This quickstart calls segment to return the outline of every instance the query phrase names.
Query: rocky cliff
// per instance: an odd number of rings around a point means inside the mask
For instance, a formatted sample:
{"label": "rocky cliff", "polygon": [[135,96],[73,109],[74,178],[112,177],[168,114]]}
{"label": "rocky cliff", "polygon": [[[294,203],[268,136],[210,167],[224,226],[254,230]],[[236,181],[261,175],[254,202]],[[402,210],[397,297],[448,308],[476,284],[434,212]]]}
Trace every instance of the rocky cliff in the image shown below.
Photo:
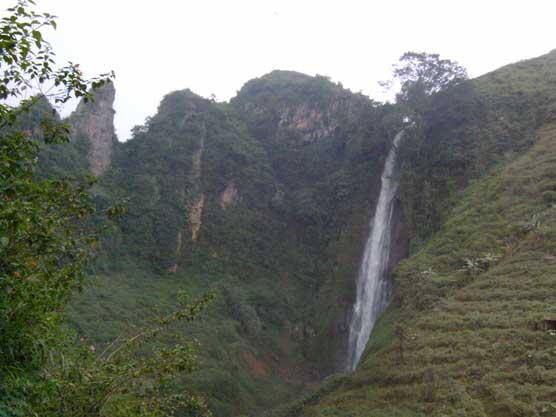
{"label": "rocky cliff", "polygon": [[71,127],[71,136],[73,141],[82,140],[86,142],[88,146],[87,156],[90,171],[97,176],[102,174],[110,166],[113,150],[117,143],[113,122],[115,113],[113,106],[115,95],[115,89],[113,83],[109,83],[94,92],[94,99],[86,102],[83,100],[79,103],[76,109],[67,120]]}
{"label": "rocky cliff", "polygon": [[[391,137],[397,132],[380,124],[383,118],[400,119],[393,108],[385,108],[324,78],[279,71],[248,82],[230,103],[213,103],[187,90],[172,92],[163,99],[156,114],[128,141],[113,149],[109,140],[113,90],[101,92],[94,103],[80,105],[71,119],[74,134],[89,137],[91,166],[100,174],[97,199],[101,204],[113,198],[129,198],[128,213],[115,222],[97,262],[98,277],[107,289],[90,289],[75,306],[72,316],[85,337],[92,337],[99,345],[107,342],[134,315],[144,316],[156,305],[169,305],[170,295],[184,288],[193,295],[213,288],[220,296],[203,324],[176,332],[191,332],[203,345],[201,355],[205,364],[190,380],[179,382],[196,387],[207,395],[216,414],[226,416],[263,408],[291,399],[295,393],[341,367],[340,358],[354,293],[358,264],[380,184],[380,175]],[[127,294],[141,294],[141,305],[134,304]],[[110,317],[109,321],[88,320],[93,310],[95,317]],[[118,314],[111,314],[114,305],[118,305]]]}

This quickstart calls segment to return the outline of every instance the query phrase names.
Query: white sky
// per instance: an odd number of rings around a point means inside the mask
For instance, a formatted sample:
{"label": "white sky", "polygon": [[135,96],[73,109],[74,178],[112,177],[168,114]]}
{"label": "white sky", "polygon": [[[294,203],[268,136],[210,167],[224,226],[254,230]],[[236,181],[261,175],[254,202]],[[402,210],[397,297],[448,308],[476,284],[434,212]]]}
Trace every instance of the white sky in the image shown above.
{"label": "white sky", "polygon": [[[440,53],[442,57],[459,61],[474,77],[509,63],[547,53],[556,47],[556,0],[503,1],[495,0],[392,0],[388,1],[328,0],[111,0],[37,0],[37,9],[58,15],[58,30],[45,36],[51,41],[60,63],[69,60],[80,63],[87,76],[110,70],[116,71],[116,128],[120,140],[128,140],[130,128],[154,113],[163,95],[174,90],[189,88],[206,98],[213,92],[219,101],[230,100],[246,81],[275,69],[285,69],[328,76],[354,91],[361,91],[376,99],[384,98],[377,82],[389,78],[392,65],[403,52],[410,50]],[[3,11],[16,1],[0,0]]]}

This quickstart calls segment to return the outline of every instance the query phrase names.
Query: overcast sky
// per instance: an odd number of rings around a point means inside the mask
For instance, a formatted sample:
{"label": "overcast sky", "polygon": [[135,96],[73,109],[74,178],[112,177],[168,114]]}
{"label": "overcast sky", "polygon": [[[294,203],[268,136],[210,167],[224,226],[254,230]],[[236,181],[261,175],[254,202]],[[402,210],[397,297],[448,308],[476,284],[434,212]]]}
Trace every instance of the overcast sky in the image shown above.
{"label": "overcast sky", "polygon": [[[58,15],[58,31],[47,34],[61,62],[69,60],[80,63],[87,76],[113,69],[116,73],[116,128],[120,140],[128,140],[130,128],[155,113],[162,96],[173,90],[188,88],[205,97],[215,94],[218,101],[230,100],[246,81],[275,69],[285,69],[328,76],[354,91],[360,91],[376,99],[385,98],[377,82],[388,78],[393,64],[403,52],[410,50],[440,53],[442,57],[458,61],[474,77],[509,63],[547,53],[556,47],[556,0],[503,1],[493,0],[388,0],[195,0],[111,0],[80,1],[76,0],[37,0],[37,9]],[[0,0],[4,10],[16,1]]]}

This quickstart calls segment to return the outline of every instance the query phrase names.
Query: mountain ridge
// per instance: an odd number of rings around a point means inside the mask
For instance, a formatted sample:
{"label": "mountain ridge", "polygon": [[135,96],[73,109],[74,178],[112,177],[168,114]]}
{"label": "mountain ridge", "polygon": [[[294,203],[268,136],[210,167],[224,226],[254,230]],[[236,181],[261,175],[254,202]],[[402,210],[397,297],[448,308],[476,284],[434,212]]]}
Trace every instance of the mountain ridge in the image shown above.
{"label": "mountain ridge", "polygon": [[[398,106],[377,103],[321,76],[313,77],[289,71],[275,71],[248,82],[229,103],[216,103],[183,89],[169,94],[162,100],[157,114],[135,129],[132,140],[114,144],[110,165],[99,178],[94,195],[100,208],[117,198],[130,198],[129,211],[123,218],[114,221],[91,273],[102,286],[86,290],[72,305],[69,316],[84,337],[101,346],[126,329],[126,322],[147,321],[151,309],[168,309],[180,287],[195,295],[213,288],[219,295],[202,323],[176,330],[175,339],[184,334],[200,340],[203,366],[188,379],[175,383],[192,386],[206,394],[217,416],[260,412],[294,398],[303,390],[343,367],[356,275],[379,189],[380,174],[392,137],[403,127],[403,112]],[[469,85],[435,95],[422,132],[408,132],[408,146],[402,149],[403,167],[395,224],[394,265],[409,254],[417,257],[445,227],[453,211],[467,196],[465,189],[484,176],[522,156],[534,143],[537,130],[556,118],[556,103],[552,88],[555,77],[555,53],[509,66],[471,81]],[[393,306],[423,291],[422,308],[442,300],[438,287],[413,285],[408,272],[405,261],[394,272],[395,292]],[[392,320],[405,315],[391,306],[371,338],[363,364],[394,339]],[[298,413],[351,412],[357,408],[330,408],[327,393],[320,402],[298,402]],[[333,377],[319,392],[351,384],[351,377]],[[462,254],[475,260],[485,253]],[[416,314],[426,314],[408,302]]]}

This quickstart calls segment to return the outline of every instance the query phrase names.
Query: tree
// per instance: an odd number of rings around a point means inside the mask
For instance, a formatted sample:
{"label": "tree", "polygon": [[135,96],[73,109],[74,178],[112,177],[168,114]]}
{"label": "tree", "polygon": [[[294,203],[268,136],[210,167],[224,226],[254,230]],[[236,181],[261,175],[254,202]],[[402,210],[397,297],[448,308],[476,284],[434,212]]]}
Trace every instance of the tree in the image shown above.
{"label": "tree", "polygon": [[394,65],[393,74],[395,78],[399,81],[401,88],[397,96],[398,103],[408,106],[412,111],[416,111],[420,108],[427,105],[431,96],[442,91],[460,84],[468,78],[466,69],[455,62],[447,59],[441,59],[438,54],[434,54],[411,52],[406,52],[400,58],[399,62]]}
{"label": "tree", "polygon": [[406,126],[406,133],[400,156],[401,164],[400,187],[405,196],[403,200],[405,213],[413,233],[423,236],[430,234],[435,226],[433,219],[437,219],[440,208],[437,202],[442,201],[449,186],[446,181],[447,172],[452,172],[462,165],[461,160],[465,158],[465,154],[459,153],[457,147],[448,147],[446,138],[436,133],[458,125],[460,118],[469,116],[474,106],[474,97],[472,85],[467,80],[467,71],[457,63],[448,59],[443,59],[437,54],[406,52],[393,67],[393,76],[400,86],[400,90],[396,97],[397,104],[405,117],[409,119],[410,124]]}
{"label": "tree", "polygon": [[[57,68],[54,58],[55,55],[49,43],[44,39],[41,31],[48,27],[56,28],[56,17],[48,13],[38,13],[29,8],[36,3],[32,0],[19,0],[16,6],[7,10],[11,14],[1,19],[0,44],[0,117],[2,127],[13,124],[18,113],[27,111],[40,97],[47,96],[56,103],[65,103],[72,97],[83,97],[87,100],[92,98],[92,92],[88,89],[100,87],[111,80],[114,76],[113,72],[107,73],[91,79],[85,79],[78,64],[70,62],[66,65]],[[6,99],[18,100],[24,98],[29,92],[33,93],[33,97],[22,101],[16,108],[7,103]]]}
{"label": "tree", "polygon": [[[110,72],[91,79],[85,79],[77,64],[70,63],[61,67],[56,66],[53,50],[40,32],[47,27],[56,28],[55,16],[32,11],[33,0],[20,0],[0,22],[0,416],[78,417],[85,416],[164,416],[177,407],[196,415],[208,414],[204,403],[194,395],[186,394],[175,395],[166,385],[168,378],[177,373],[191,371],[195,364],[192,342],[157,350],[147,357],[136,354],[138,344],[155,337],[178,320],[192,321],[210,300],[211,294],[189,303],[182,297],[179,309],[160,319],[159,325],[118,340],[98,354],[77,341],[74,333],[63,325],[63,310],[72,294],[84,285],[84,267],[91,257],[96,241],[97,232],[87,220],[97,213],[89,193],[93,179],[89,177],[78,181],[63,179],[38,179],[37,162],[40,148],[38,137],[48,144],[67,142],[69,129],[50,113],[41,115],[40,125],[32,131],[18,129],[18,121],[23,113],[32,111],[35,105],[47,98],[60,104],[72,97],[94,98],[94,89],[112,81],[114,75]],[[118,208],[110,207],[106,213],[115,214]],[[28,91],[35,95],[26,99]]]}
{"label": "tree", "polygon": [[422,89],[423,93],[429,96],[442,90],[459,83],[468,78],[466,69],[455,62],[447,59],[441,59],[438,54],[434,54],[410,52],[406,52],[400,58],[399,63],[394,65],[394,76],[401,82],[401,94],[403,95],[411,87],[417,85]]}
{"label": "tree", "polygon": [[[2,130],[0,138],[0,288],[0,367],[28,368],[38,358],[45,336],[68,297],[82,282],[82,268],[87,259],[91,236],[78,231],[75,220],[93,212],[93,208],[85,190],[88,184],[72,184],[61,181],[36,181],[34,177],[39,145],[29,132],[17,130],[18,115],[29,110],[42,99],[40,94],[23,100],[17,105],[10,105],[7,100],[23,99],[28,90],[39,91],[47,85],[55,101],[63,102],[74,96],[90,97],[89,85],[99,86],[109,81],[108,77],[91,81],[84,79],[77,65],[72,64],[58,69],[54,68],[53,54],[48,43],[43,40],[40,29],[49,26],[55,27],[54,17],[48,14],[39,14],[29,10],[30,1],[19,1],[16,7],[7,10],[11,14],[0,20],[0,126]],[[57,123],[47,115],[42,118],[40,127],[45,143],[56,143],[67,141],[68,127]]]}

